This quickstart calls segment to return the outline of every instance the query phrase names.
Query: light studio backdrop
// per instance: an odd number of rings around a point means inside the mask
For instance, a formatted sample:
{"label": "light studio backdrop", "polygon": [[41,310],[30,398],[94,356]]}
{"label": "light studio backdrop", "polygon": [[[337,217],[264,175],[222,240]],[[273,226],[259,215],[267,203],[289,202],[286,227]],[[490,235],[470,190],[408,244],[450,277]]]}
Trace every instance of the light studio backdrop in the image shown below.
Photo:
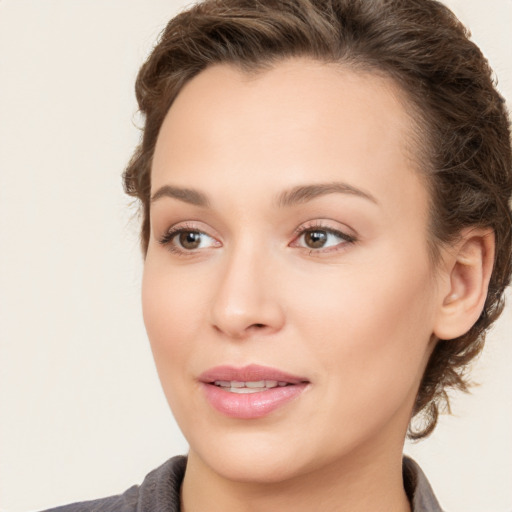
{"label": "light studio backdrop", "polygon": [[[142,320],[139,295],[142,263],[137,240],[138,227],[130,201],[123,195],[120,175],[139,137],[133,86],[137,70],[166,22],[188,2],[174,0],[0,0],[0,512],[21,512],[118,493],[141,481],[145,474],[174,454],[185,453],[188,447],[173,420],[159,386]],[[480,384],[470,396],[455,396],[452,417],[442,417],[434,435],[422,443],[406,446],[406,451],[420,462],[443,506],[450,512],[512,512],[512,308],[510,304],[489,338],[485,352],[473,370]],[[497,73],[501,92],[512,101],[512,0],[449,0],[445,1],[468,26]]]}

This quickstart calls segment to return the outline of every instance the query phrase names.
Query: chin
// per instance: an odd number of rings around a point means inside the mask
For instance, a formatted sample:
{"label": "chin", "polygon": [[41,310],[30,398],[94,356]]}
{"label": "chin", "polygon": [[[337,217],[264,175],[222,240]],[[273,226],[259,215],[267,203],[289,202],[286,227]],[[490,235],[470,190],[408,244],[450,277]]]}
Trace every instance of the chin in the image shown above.
{"label": "chin", "polygon": [[277,484],[291,480],[299,475],[309,472],[302,465],[302,461],[299,460],[297,456],[292,455],[289,457],[279,453],[254,453],[250,450],[244,453],[223,454],[222,458],[216,457],[212,457],[211,462],[209,457],[205,461],[215,473],[225,479],[236,482],[258,484]]}
{"label": "chin", "polygon": [[229,430],[219,436],[203,438],[198,442],[192,439],[189,457],[195,457],[199,459],[215,473],[225,479],[238,482],[267,484],[284,482],[297,476],[308,472],[312,469],[307,460],[315,460],[313,456],[309,457],[307,451],[297,447],[307,445],[304,441],[294,443],[292,438],[263,431],[255,431],[251,429],[252,433]]}

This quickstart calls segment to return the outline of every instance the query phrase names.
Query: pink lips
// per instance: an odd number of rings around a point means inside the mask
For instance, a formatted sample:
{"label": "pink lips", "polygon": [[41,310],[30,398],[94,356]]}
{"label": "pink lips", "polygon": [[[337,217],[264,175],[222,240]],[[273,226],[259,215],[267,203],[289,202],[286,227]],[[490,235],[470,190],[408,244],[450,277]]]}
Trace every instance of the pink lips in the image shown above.
{"label": "pink lips", "polygon": [[[236,368],[228,366],[221,366],[209,369],[199,376],[206,399],[214,409],[227,416],[240,419],[256,419],[267,415],[300,395],[305,389],[309,383],[306,379],[286,373],[276,369],[257,365],[250,365],[242,368]],[[254,391],[247,393],[238,393],[231,391],[229,386],[225,387],[225,383],[230,381],[240,383],[252,383],[264,381],[276,381],[281,384],[259,391],[254,389],[245,391]],[[223,382],[224,386],[215,385],[215,382]],[[274,386],[273,382],[269,386]]]}

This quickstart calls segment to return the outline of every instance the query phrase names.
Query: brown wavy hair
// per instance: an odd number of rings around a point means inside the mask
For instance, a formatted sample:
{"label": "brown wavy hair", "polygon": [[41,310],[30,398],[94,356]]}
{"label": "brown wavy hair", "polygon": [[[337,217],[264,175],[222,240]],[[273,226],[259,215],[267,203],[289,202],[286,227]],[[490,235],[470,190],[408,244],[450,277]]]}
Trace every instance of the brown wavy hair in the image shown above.
{"label": "brown wavy hair", "polygon": [[267,68],[285,58],[305,56],[324,62],[339,62],[354,69],[379,73],[391,78],[403,93],[415,125],[414,136],[419,166],[430,189],[430,246],[434,261],[441,245],[453,242],[464,227],[475,226],[492,228],[495,234],[496,256],[485,306],[477,322],[466,334],[455,339],[438,341],[425,371],[414,406],[413,417],[421,420],[409,429],[409,438],[418,439],[432,433],[441,410],[449,409],[448,388],[468,389],[467,365],[482,349],[486,331],[502,311],[504,290],[511,278],[511,214],[509,202],[512,191],[512,166],[510,124],[504,101],[495,87],[492,71],[481,51],[470,39],[470,34],[447,7],[435,0],[206,0],[174,17],[161,34],[157,44],[139,72],[136,84],[136,97],[145,121],[141,140],[123,176],[126,193],[140,200],[142,217],[141,241],[143,252],[147,250],[150,226],[149,219],[152,156],[161,125],[173,101],[185,83],[210,65],[225,62],[251,72]]}

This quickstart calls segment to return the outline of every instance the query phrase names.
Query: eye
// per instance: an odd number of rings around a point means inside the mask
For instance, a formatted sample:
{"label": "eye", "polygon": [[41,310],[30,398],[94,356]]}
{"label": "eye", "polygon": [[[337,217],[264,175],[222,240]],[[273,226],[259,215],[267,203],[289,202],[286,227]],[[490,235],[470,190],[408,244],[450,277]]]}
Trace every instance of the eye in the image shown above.
{"label": "eye", "polygon": [[172,252],[181,254],[207,248],[220,246],[220,242],[211,236],[197,229],[182,227],[178,227],[176,228],[172,228],[159,240],[160,244],[164,245]]}
{"label": "eye", "polygon": [[295,247],[302,247],[313,251],[316,250],[330,249],[334,250],[339,247],[355,242],[355,237],[347,234],[335,229],[322,226],[312,226],[314,227],[299,228],[298,232],[298,236],[291,245]]}
{"label": "eye", "polygon": [[203,233],[192,231],[182,231],[174,236],[174,240],[183,248],[188,250],[192,250],[196,249],[200,247],[203,241],[202,239],[205,235]]}

